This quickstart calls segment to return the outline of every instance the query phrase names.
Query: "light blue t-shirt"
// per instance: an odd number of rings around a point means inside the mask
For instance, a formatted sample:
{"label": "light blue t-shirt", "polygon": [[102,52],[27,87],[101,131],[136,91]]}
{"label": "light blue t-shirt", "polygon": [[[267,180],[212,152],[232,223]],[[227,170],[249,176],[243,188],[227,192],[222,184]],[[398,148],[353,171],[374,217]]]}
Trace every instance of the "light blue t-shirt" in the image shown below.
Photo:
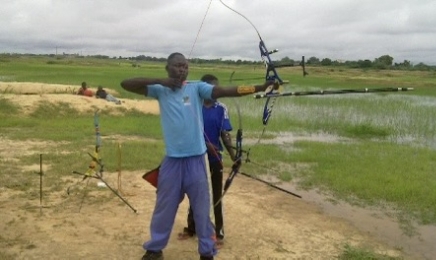
{"label": "light blue t-shirt", "polygon": [[157,99],[159,103],[165,146],[167,156],[179,158],[200,155],[206,153],[206,148],[203,133],[203,126],[202,107],[204,99],[211,99],[213,85],[200,81],[195,81],[191,82],[187,82],[182,88],[174,90],[159,84],[148,86],[148,96]]}

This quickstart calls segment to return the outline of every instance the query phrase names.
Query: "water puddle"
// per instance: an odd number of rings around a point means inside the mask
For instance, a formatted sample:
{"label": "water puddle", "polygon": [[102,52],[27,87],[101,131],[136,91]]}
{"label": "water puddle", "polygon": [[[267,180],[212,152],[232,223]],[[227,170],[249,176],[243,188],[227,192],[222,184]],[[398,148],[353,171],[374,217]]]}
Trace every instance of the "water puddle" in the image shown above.
{"label": "water puddle", "polygon": [[328,196],[319,193],[315,190],[304,190],[297,188],[297,185],[287,182],[282,182],[273,176],[264,176],[260,179],[272,183],[279,188],[301,195],[303,200],[315,204],[326,214],[346,220],[354,227],[394,248],[399,249],[408,254],[414,257],[419,257],[419,259],[435,259],[436,253],[436,248],[434,244],[436,240],[436,226],[425,226],[413,224],[413,234],[409,235],[405,234],[405,230],[401,228],[401,223],[396,219],[381,209],[363,208],[351,205],[345,202],[339,202]]}
{"label": "water puddle", "polygon": [[258,141],[262,144],[274,144],[281,145],[286,144],[293,143],[297,141],[308,141],[319,142],[330,143],[347,142],[351,142],[352,139],[347,138],[329,134],[325,133],[306,133],[298,134],[291,132],[278,132],[280,133],[275,133],[275,137],[271,139],[262,138],[260,141],[257,139],[249,139],[251,138],[244,139],[244,143],[250,145],[255,145]]}
{"label": "water puddle", "polygon": [[[330,196],[320,193],[315,190],[301,190],[295,183],[283,182],[272,175],[265,175],[258,178],[271,184],[272,183],[280,189],[300,195],[303,200],[317,205],[324,213],[334,217],[344,219],[359,230],[392,247],[401,250],[407,254],[420,259],[436,259],[436,248],[434,244],[436,240],[436,226],[425,226],[414,223],[411,224],[398,221],[398,214],[387,209],[373,208],[368,207],[364,208],[339,201]],[[305,133],[297,134],[290,132],[281,132],[271,139],[262,139],[261,144],[273,144],[280,145],[292,143],[303,140],[328,143],[353,142],[352,139],[337,136],[324,133],[312,134]],[[245,139],[245,143],[254,145],[259,141],[256,139]]]}

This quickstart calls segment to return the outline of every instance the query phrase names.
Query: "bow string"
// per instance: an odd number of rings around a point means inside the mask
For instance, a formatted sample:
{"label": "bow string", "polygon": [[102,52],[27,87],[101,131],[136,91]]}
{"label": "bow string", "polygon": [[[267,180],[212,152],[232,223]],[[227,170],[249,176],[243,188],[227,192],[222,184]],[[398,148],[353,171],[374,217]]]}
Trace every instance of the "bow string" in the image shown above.
{"label": "bow string", "polygon": [[[225,7],[234,12],[245,19],[255,30],[259,38],[259,48],[262,59],[265,65],[266,70],[265,81],[273,81],[281,85],[285,82],[280,78],[269,55],[279,50],[275,50],[271,52],[268,50],[257,28],[246,16],[232,8],[226,4],[221,0],[219,0]],[[235,160],[232,165],[230,175],[229,173],[228,177],[225,182],[222,195],[219,201],[214,205],[217,205],[222,199],[229,189],[235,177],[238,173],[242,165],[242,161],[243,151],[242,143],[243,137],[242,122],[239,105],[235,102],[236,107],[238,116],[239,125],[236,136],[235,155]],[[270,99],[268,98],[265,104],[264,109],[262,121],[264,125],[264,129],[261,136],[262,136],[271,114],[274,101],[269,106]],[[274,88],[269,89],[266,93],[273,93]],[[233,72],[230,77],[230,83],[232,82]],[[248,152],[247,155],[247,162],[248,160]]]}

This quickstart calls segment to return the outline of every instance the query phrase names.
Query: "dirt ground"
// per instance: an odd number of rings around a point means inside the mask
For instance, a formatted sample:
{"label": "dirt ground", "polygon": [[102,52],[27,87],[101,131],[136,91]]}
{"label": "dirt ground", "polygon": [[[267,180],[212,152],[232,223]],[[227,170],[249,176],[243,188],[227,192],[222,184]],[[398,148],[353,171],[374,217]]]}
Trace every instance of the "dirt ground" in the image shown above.
{"label": "dirt ground", "polygon": [[[109,110],[115,113],[121,109],[131,110],[135,109],[145,113],[158,114],[159,110],[157,102],[148,100],[136,100],[119,98],[122,102],[122,104],[118,105],[113,102],[109,102],[105,100],[92,97],[88,97],[75,95],[79,87],[78,86],[53,84],[34,83],[24,82],[0,82],[0,93],[4,93],[0,96],[5,98],[20,106],[24,114],[28,114],[34,111],[35,107],[41,102],[49,102],[53,103],[62,102],[69,104],[80,112],[93,111],[97,108],[101,110]],[[117,92],[110,89],[104,89],[109,93],[118,98],[119,94]],[[95,93],[97,89],[93,88],[88,88]]]}
{"label": "dirt ground", "polygon": [[[0,184],[0,258],[7,259],[140,259],[143,254],[142,243],[148,239],[150,219],[155,201],[155,189],[141,178],[146,169],[142,172],[121,172],[121,186],[117,186],[117,172],[106,172],[104,177],[111,186],[120,190],[121,195],[138,211],[135,213],[106,187],[98,187],[96,178],[81,182],[69,196],[66,192],[68,187],[60,187],[58,192],[44,192],[42,208],[39,199],[39,176],[28,176],[34,180],[29,192],[11,191]],[[408,259],[400,249],[394,248],[358,229],[349,222],[325,213],[316,204],[296,198],[239,174],[223,200],[225,216],[226,241],[215,259],[335,259],[343,250],[345,244],[372,249],[376,252],[393,256],[403,256]],[[159,113],[156,102],[126,100],[120,105],[93,98],[81,97],[68,93],[60,94],[60,90],[66,89],[70,86],[55,86],[37,83],[39,87],[35,87],[34,83],[0,83],[0,92],[4,98],[12,100],[26,111],[30,113],[38,102],[67,102],[78,108],[89,108],[89,102],[101,108],[122,106],[127,109],[137,109],[144,112]],[[198,259],[196,239],[177,241],[177,234],[185,225],[188,204],[186,198],[180,206],[169,244],[164,251],[165,259]],[[12,155],[6,152],[11,145],[7,139],[0,139],[0,153],[2,157]],[[43,171],[47,174],[55,174],[54,170],[45,165]],[[43,89],[39,92],[29,94],[30,90]],[[72,180],[76,181],[81,178],[72,176]],[[26,153],[33,152],[29,148]]]}

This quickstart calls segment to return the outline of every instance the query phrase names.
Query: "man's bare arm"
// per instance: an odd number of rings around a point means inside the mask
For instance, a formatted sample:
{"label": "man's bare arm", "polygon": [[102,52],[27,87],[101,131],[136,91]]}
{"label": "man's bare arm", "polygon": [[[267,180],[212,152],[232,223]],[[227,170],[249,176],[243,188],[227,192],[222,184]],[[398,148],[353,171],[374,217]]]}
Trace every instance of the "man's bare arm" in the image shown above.
{"label": "man's bare arm", "polygon": [[158,79],[137,78],[130,78],[132,79],[127,79],[122,81],[121,84],[122,88],[130,92],[131,92],[142,95],[147,95],[148,91],[147,85],[158,84],[160,84]]}
{"label": "man's bare arm", "polygon": [[276,90],[279,86],[278,85],[273,82],[275,81],[266,81],[263,85],[231,86],[227,87],[215,86],[213,89],[212,93],[212,97],[213,99],[217,99],[223,97],[237,97],[251,94],[264,91],[270,86],[273,86]]}
{"label": "man's bare arm", "polygon": [[160,85],[173,89],[179,88],[182,86],[182,82],[180,79],[168,78],[164,79],[150,78],[130,78],[132,79],[127,79],[122,81],[121,84],[122,88],[130,92],[136,93],[142,95],[147,95],[148,93],[148,85],[160,84]]}
{"label": "man's bare arm", "polygon": [[231,136],[229,132],[224,130],[222,131],[221,132],[221,138],[226,149],[230,156],[233,162],[234,161],[236,160],[235,155],[236,157],[232,144]]}

